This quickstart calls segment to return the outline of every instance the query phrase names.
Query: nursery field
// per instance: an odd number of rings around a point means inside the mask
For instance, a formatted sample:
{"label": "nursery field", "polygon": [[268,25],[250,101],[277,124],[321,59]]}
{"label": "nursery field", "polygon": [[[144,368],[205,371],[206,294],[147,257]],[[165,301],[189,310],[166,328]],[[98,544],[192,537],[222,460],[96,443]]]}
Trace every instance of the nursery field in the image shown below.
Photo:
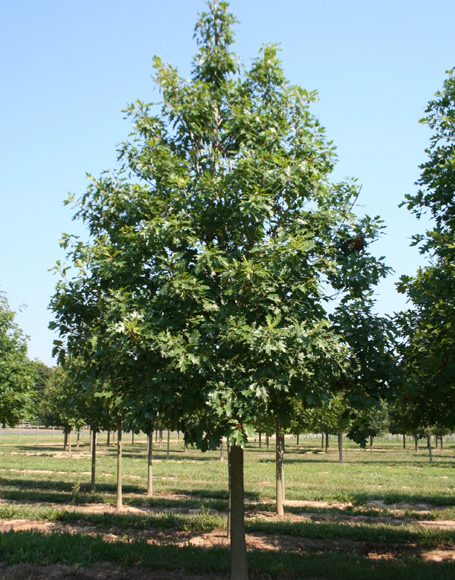
{"label": "nursery field", "polygon": [[[0,439],[0,579],[20,578],[195,579],[227,578],[229,570],[228,542],[226,538],[227,468],[218,451],[204,453],[183,447],[173,434],[168,455],[165,442],[153,450],[154,497],[146,498],[146,436],[124,435],[124,510],[115,511],[116,446],[106,444],[106,434],[99,436],[96,493],[90,493],[90,452],[87,432],[83,434],[77,449],[74,436],[71,454],[63,450],[61,432],[0,432]],[[372,451],[346,443],[343,464],[339,465],[334,436],[327,454],[321,449],[319,437],[301,437],[297,447],[295,438],[287,438],[285,462],[286,498],[284,519],[274,514],[275,476],[274,442],[271,438],[269,449],[253,440],[245,453],[246,525],[250,578],[377,579],[446,579],[455,578],[455,441],[445,437],[443,450],[433,450],[433,463],[429,465],[427,450],[422,446],[416,453],[411,439],[403,450],[401,438],[376,439]]]}

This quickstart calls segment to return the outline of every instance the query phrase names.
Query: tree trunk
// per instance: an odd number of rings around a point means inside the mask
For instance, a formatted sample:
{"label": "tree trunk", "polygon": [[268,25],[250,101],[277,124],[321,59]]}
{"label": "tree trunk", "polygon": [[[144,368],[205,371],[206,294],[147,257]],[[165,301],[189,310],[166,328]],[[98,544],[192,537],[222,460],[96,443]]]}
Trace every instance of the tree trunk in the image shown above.
{"label": "tree trunk", "polygon": [[93,494],[95,492],[96,478],[96,456],[97,434],[97,430],[92,428],[91,433],[91,479],[90,490]]}
{"label": "tree trunk", "polygon": [[321,449],[324,449],[324,433],[321,433]]}
{"label": "tree trunk", "polygon": [[418,450],[418,435],[416,434],[414,434],[414,440],[415,452],[419,451]]}
{"label": "tree trunk", "polygon": [[433,462],[432,445],[431,440],[431,436],[429,435],[427,436],[427,440],[429,459],[429,463],[431,463]]}
{"label": "tree trunk", "polygon": [[326,430],[325,435],[325,453],[328,453],[329,443],[329,434]]}
{"label": "tree trunk", "polygon": [[235,444],[230,447],[230,458],[231,500],[230,513],[231,527],[230,544],[231,548],[230,552],[231,562],[231,580],[248,580],[248,572],[244,520],[244,482],[243,449]]}
{"label": "tree trunk", "polygon": [[111,442],[110,440],[111,438],[111,432],[109,429],[107,432],[107,440],[106,445],[109,446],[110,446]]}
{"label": "tree trunk", "polygon": [[167,446],[166,455],[166,459],[169,459],[170,457],[170,430],[167,430]]}
{"label": "tree trunk", "polygon": [[297,434],[296,437],[296,444],[297,448],[299,446],[300,434]]}
{"label": "tree trunk", "polygon": [[258,434],[258,443],[260,449],[262,446],[262,434],[260,431]]}
{"label": "tree trunk", "polygon": [[224,445],[223,438],[221,438],[220,441],[220,447],[219,445],[220,451],[220,461],[224,461]]}
{"label": "tree trunk", "polygon": [[133,430],[131,433],[131,445],[134,446],[135,442],[135,434]]}
{"label": "tree trunk", "polygon": [[370,450],[373,450],[373,440],[374,440],[373,436],[370,435],[369,440],[369,444]]}
{"label": "tree trunk", "polygon": [[72,455],[72,446],[71,433],[71,429],[68,433],[68,453],[71,458]]}
{"label": "tree trunk", "polygon": [[163,439],[163,429],[160,429],[159,432],[159,446],[162,447]]}
{"label": "tree trunk", "polygon": [[443,450],[443,437],[441,434],[440,439],[440,449]]}
{"label": "tree trunk", "polygon": [[227,440],[227,445],[228,467],[228,504],[227,527],[227,531],[226,536],[230,541],[231,533],[231,514],[232,496],[231,473],[231,465],[230,444]]}
{"label": "tree trunk", "polygon": [[269,436],[266,432],[266,448],[269,449]]}
{"label": "tree trunk", "polygon": [[342,464],[343,462],[343,433],[338,433],[338,460],[339,464]]}
{"label": "tree trunk", "polygon": [[153,459],[153,430],[148,434],[148,438],[147,473],[147,497],[153,497],[153,467],[152,463]]}
{"label": "tree trunk", "polygon": [[121,424],[118,429],[117,442],[117,484],[116,505],[116,509],[121,510],[123,506],[122,489],[122,454],[122,429]]}
{"label": "tree trunk", "polygon": [[277,417],[275,421],[276,441],[276,512],[279,517],[284,517],[284,501],[285,497],[284,476],[284,437],[279,419]]}
{"label": "tree trunk", "polygon": [[402,435],[403,449],[406,449],[406,435],[404,434]]}
{"label": "tree trunk", "polygon": [[78,428],[77,433],[76,448],[79,449],[80,447],[80,428],[79,430]]}

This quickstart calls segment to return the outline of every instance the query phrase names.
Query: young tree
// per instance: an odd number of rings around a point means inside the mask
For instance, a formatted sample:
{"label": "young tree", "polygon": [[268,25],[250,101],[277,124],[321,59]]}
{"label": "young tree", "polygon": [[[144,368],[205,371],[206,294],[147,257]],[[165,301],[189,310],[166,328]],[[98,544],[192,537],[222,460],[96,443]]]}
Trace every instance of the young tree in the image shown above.
{"label": "young tree", "polygon": [[[94,180],[78,205],[77,216],[85,222],[91,235],[87,243],[66,237],[64,243],[69,250],[68,278],[59,284],[53,304],[63,349],[85,353],[109,380],[116,395],[151,398],[167,423],[180,415],[187,417],[185,438],[202,448],[217,447],[223,435],[230,445],[232,579],[248,578],[243,517],[243,449],[249,427],[257,424],[261,416],[274,416],[279,434],[289,401],[297,397],[312,407],[337,387],[333,378],[343,374],[349,346],[334,332],[323,304],[333,291],[360,297],[365,290],[364,267],[376,278],[384,269],[381,262],[367,256],[366,246],[378,235],[379,222],[366,218],[357,221],[351,211],[358,193],[355,183],[330,184],[329,178],[336,157],[319,123],[309,112],[316,95],[291,85],[284,77],[275,46],[266,46],[248,70],[243,69],[231,51],[234,20],[225,2],[215,3],[200,18],[195,30],[199,48],[189,82],[180,78],[176,70],[155,59],[156,81],[163,97],[160,110],[139,102],[127,109],[134,123],[133,137],[120,149],[121,169]],[[357,280],[348,289],[346,279]]]}
{"label": "young tree", "polygon": [[75,429],[80,429],[86,424],[78,408],[77,401],[79,394],[79,389],[78,385],[68,373],[61,367],[57,367],[53,369],[52,374],[45,387],[42,398],[38,406],[38,413],[41,419],[46,426],[53,426],[62,428],[64,433],[64,450],[68,449],[71,455],[71,432]]}

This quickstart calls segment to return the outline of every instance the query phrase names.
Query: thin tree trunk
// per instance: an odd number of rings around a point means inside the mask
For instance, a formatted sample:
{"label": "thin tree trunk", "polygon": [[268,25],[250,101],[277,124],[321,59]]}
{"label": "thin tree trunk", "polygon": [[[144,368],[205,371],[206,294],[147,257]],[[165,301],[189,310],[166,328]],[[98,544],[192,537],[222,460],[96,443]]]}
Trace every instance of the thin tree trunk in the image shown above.
{"label": "thin tree trunk", "polygon": [[220,440],[220,447],[219,445],[220,451],[220,461],[224,461],[224,442],[222,437]]}
{"label": "thin tree trunk", "polygon": [[262,434],[260,431],[258,434],[258,443],[260,449],[262,446]]}
{"label": "thin tree trunk", "polygon": [[325,435],[325,453],[328,453],[329,443],[329,434],[326,430]]}
{"label": "thin tree trunk", "polygon": [[284,501],[285,497],[284,476],[284,437],[279,419],[277,417],[275,421],[276,443],[276,512],[279,517],[284,517]]}
{"label": "thin tree trunk", "polygon": [[441,434],[440,439],[440,449],[443,450],[443,437]]}
{"label": "thin tree trunk", "polygon": [[111,442],[110,440],[111,438],[111,432],[109,429],[107,432],[107,438],[106,445],[109,446],[110,446]]}
{"label": "thin tree trunk", "polygon": [[324,449],[324,433],[321,433],[321,449]]}
{"label": "thin tree trunk", "polygon": [[158,441],[158,430],[155,430],[155,443],[159,442]]}
{"label": "thin tree trunk", "polygon": [[121,510],[123,506],[122,481],[122,467],[122,429],[121,424],[118,429],[117,442],[117,483],[116,506],[116,510]]}
{"label": "thin tree trunk", "polygon": [[370,450],[373,450],[373,440],[374,440],[373,436],[370,435],[369,440],[369,444]]}
{"label": "thin tree trunk", "polygon": [[148,435],[148,443],[147,466],[147,497],[153,497],[153,463],[152,465],[153,459],[153,430]]}
{"label": "thin tree trunk", "polygon": [[431,463],[433,462],[432,445],[431,440],[431,436],[429,435],[427,436],[427,440],[429,459],[429,463]]}
{"label": "thin tree trunk", "polygon": [[135,434],[133,430],[131,433],[131,445],[134,446],[135,442]]}
{"label": "thin tree trunk", "polygon": [[339,464],[342,464],[343,462],[343,433],[338,433],[338,460]]}
{"label": "thin tree trunk", "polygon": [[95,492],[96,478],[96,453],[97,437],[97,433],[96,429],[91,429],[91,481],[90,490],[93,494]]}
{"label": "thin tree trunk", "polygon": [[71,431],[69,431],[68,436],[68,452],[70,458],[72,455],[72,446]]}
{"label": "thin tree trunk", "polygon": [[297,434],[296,437],[296,444],[297,448],[299,446],[300,434]]}
{"label": "thin tree trunk", "polygon": [[406,435],[404,434],[402,435],[403,449],[406,449]]}
{"label": "thin tree trunk", "polygon": [[415,452],[419,451],[418,450],[418,438],[417,434],[414,434],[414,440]]}
{"label": "thin tree trunk", "polygon": [[167,443],[166,458],[169,459],[170,457],[170,430],[167,430]]}
{"label": "thin tree trunk", "polygon": [[162,447],[163,441],[163,429],[160,429],[159,432],[159,446]]}
{"label": "thin tree trunk", "polygon": [[63,450],[66,451],[68,446],[68,432],[66,428],[64,431],[64,437]]}
{"label": "thin tree trunk", "polygon": [[228,467],[228,504],[227,527],[227,531],[226,535],[229,540],[231,536],[231,512],[232,496],[231,473],[231,465],[230,444],[227,440],[227,445]]}
{"label": "thin tree trunk", "polygon": [[269,436],[266,432],[266,448],[269,449]]}
{"label": "thin tree trunk", "polygon": [[79,449],[80,447],[80,429],[77,430],[77,431],[76,448]]}
{"label": "thin tree trunk", "polygon": [[231,580],[248,580],[248,572],[244,520],[244,470],[243,449],[236,445],[232,445],[230,449],[231,499],[231,504],[230,508],[231,516],[230,552],[231,562]]}

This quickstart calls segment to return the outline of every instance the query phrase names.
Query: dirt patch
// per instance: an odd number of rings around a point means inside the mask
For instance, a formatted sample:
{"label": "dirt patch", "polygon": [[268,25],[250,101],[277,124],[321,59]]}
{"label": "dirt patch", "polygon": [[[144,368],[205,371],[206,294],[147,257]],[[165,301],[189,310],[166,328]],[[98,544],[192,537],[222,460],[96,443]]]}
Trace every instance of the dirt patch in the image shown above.
{"label": "dirt patch", "polygon": [[455,521],[449,520],[434,520],[426,521],[422,520],[417,523],[424,527],[450,531],[455,531]]}
{"label": "dirt patch", "polygon": [[424,561],[441,562],[455,561],[455,550],[445,550],[435,549],[424,552],[421,556]]}
{"label": "dirt patch", "polygon": [[285,507],[296,507],[322,509],[334,509],[345,510],[353,507],[353,504],[350,502],[335,502],[321,501],[313,500],[315,501],[299,500],[288,500],[284,502]]}
{"label": "dirt patch", "polygon": [[434,506],[424,503],[413,503],[399,502],[392,504],[388,504],[381,500],[373,500],[366,503],[365,506],[369,508],[381,510],[394,511],[398,510],[401,511],[413,511],[423,513],[430,513],[435,510]]}

